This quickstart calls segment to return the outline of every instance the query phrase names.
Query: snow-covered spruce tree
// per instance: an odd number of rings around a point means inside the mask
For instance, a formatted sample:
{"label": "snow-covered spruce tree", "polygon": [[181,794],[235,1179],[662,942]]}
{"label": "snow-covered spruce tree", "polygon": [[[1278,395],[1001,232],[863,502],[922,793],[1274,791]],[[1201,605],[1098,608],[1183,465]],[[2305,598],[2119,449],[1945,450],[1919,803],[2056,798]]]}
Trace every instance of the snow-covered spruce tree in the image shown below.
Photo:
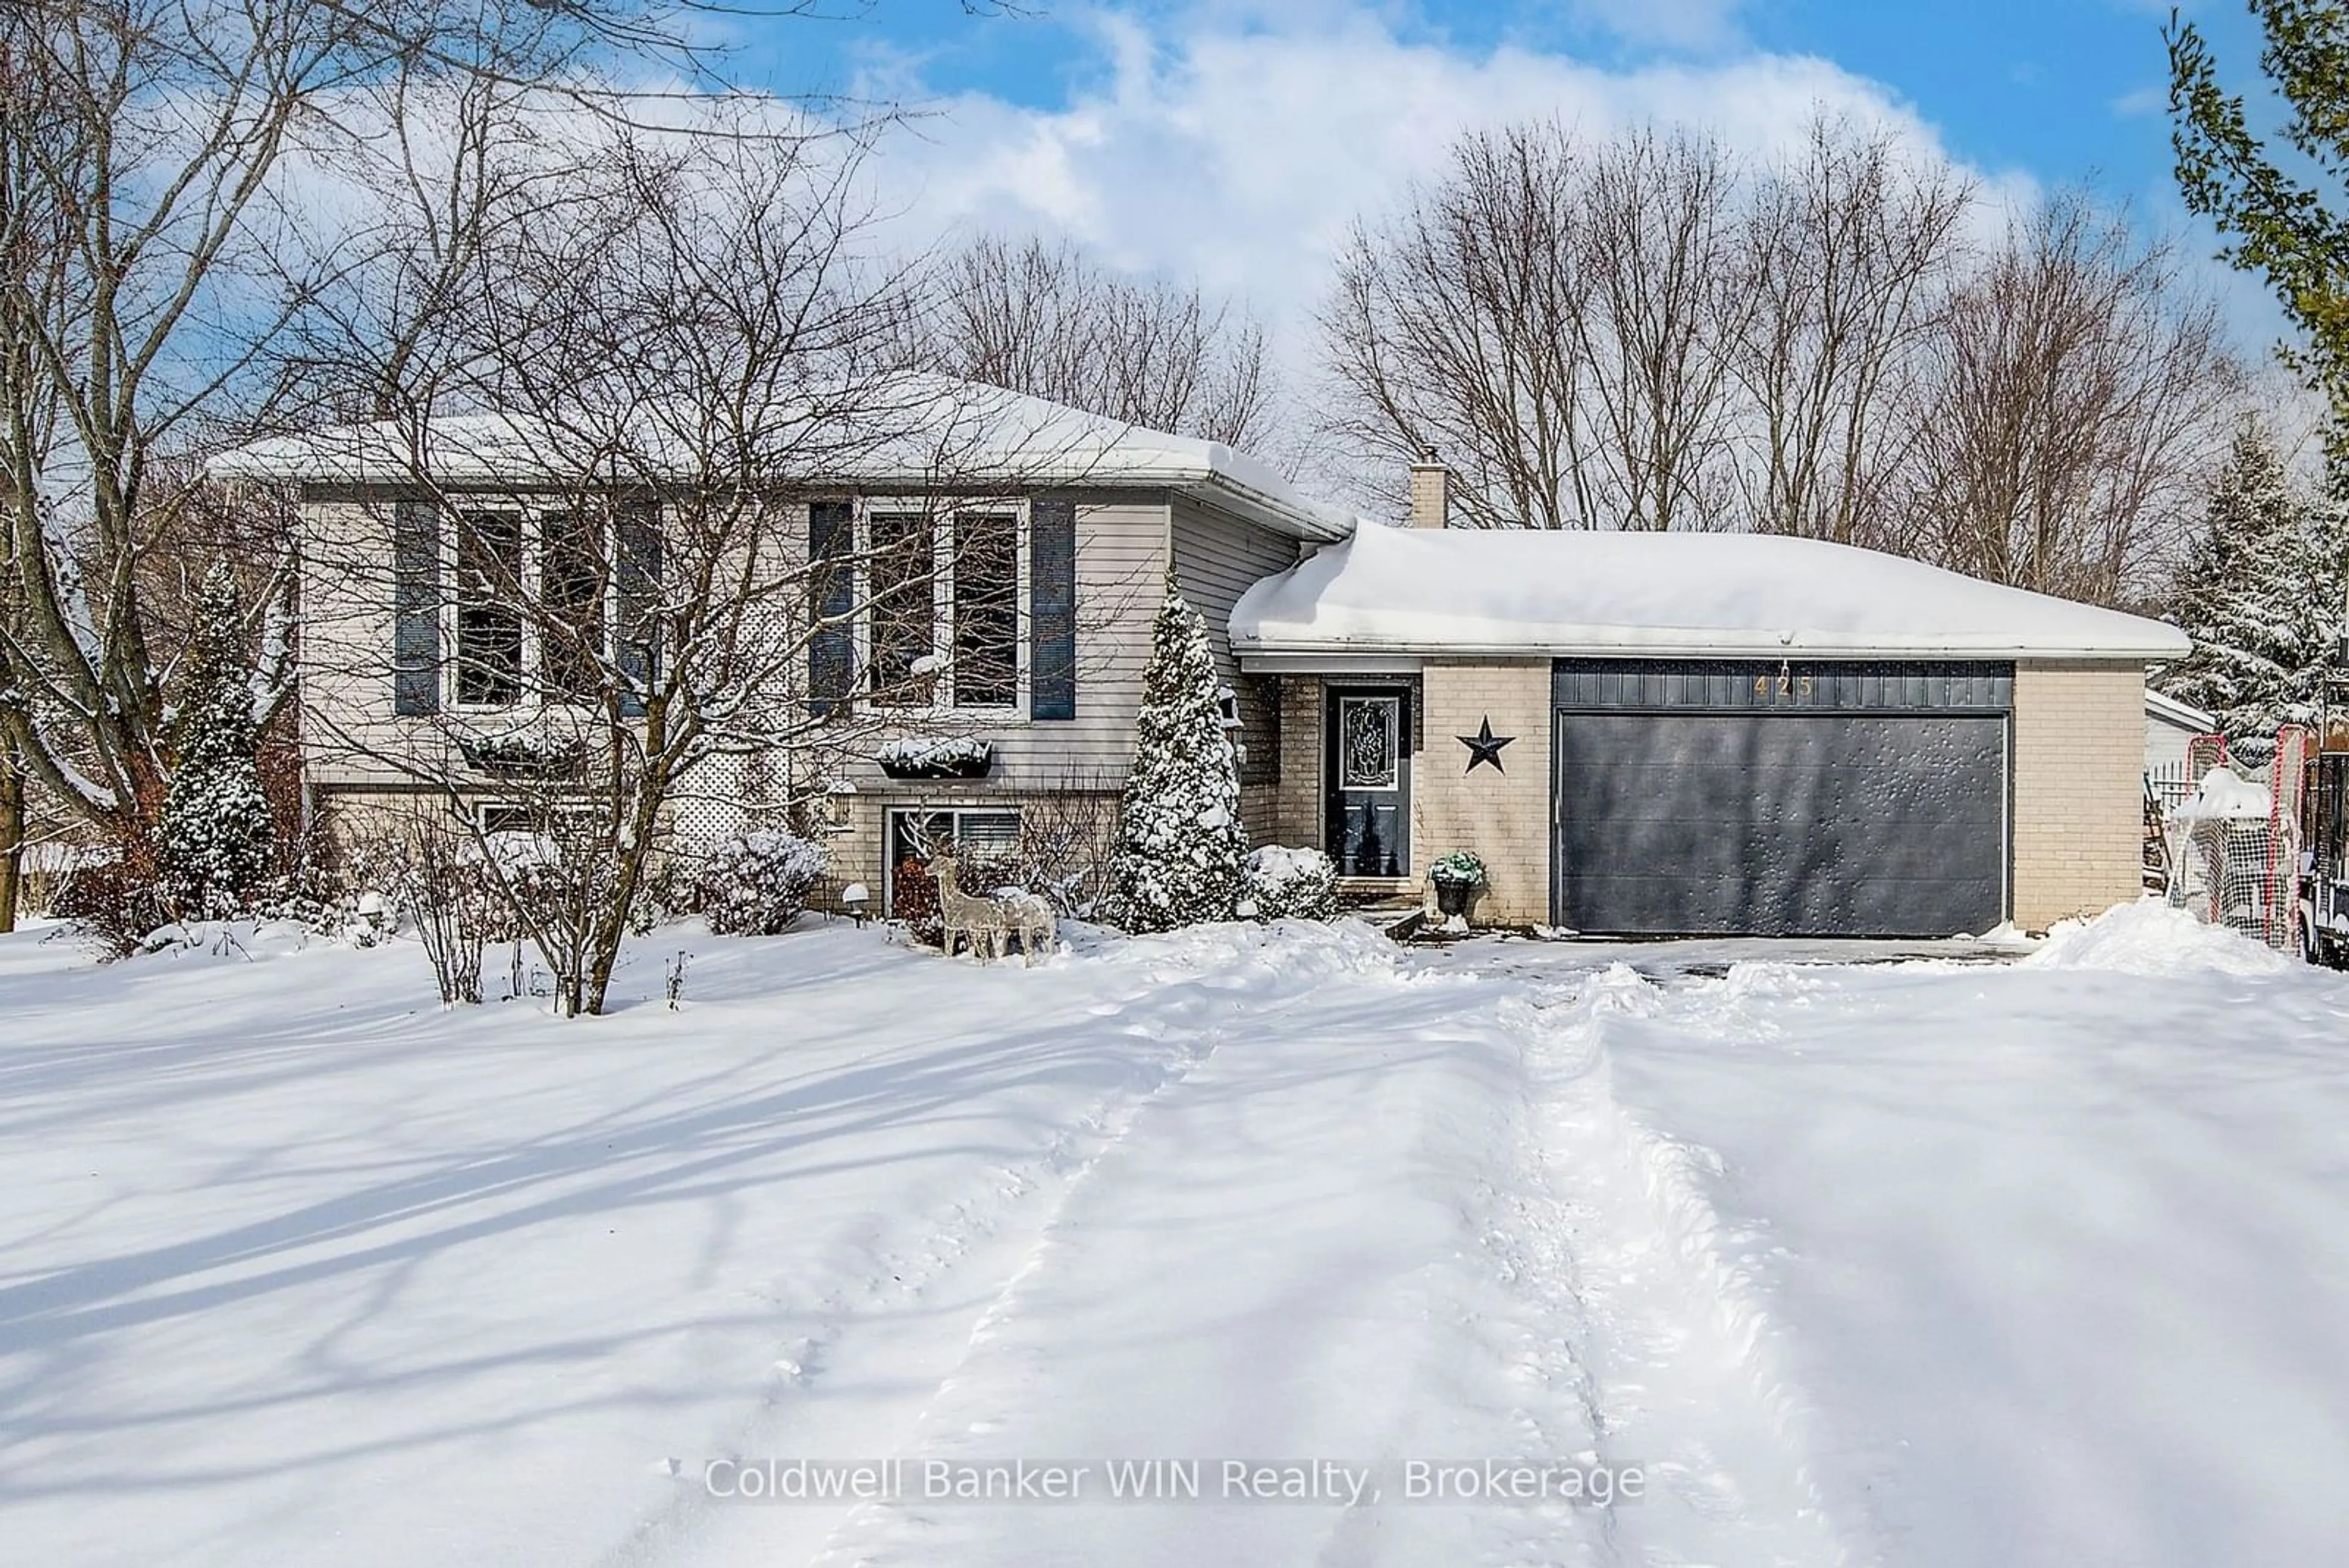
{"label": "snow-covered spruce tree", "polygon": [[176,760],[162,809],[158,839],[158,867],[166,898],[185,918],[212,918],[233,913],[242,907],[269,874],[274,835],[271,815],[260,781],[251,666],[243,645],[241,597],[231,572],[219,564],[204,578],[198,597],[198,624],[173,732]]}
{"label": "snow-covered spruce tree", "polygon": [[2193,652],[2157,680],[2167,694],[2212,712],[2233,748],[2253,762],[2266,755],[2279,724],[2315,719],[2322,676],[2342,618],[2341,554],[2349,538],[2349,508],[2334,483],[2315,499],[2295,495],[2278,456],[2261,431],[2248,425],[2237,437],[2207,504],[2205,527],[2179,576],[2173,604],[2175,618],[2194,641]]}
{"label": "snow-covered spruce tree", "polygon": [[1222,720],[1219,680],[1204,622],[1170,582],[1167,598],[1155,619],[1137,732],[1136,754],[1123,791],[1120,826],[1111,867],[1109,909],[1112,919],[1129,931],[1148,932],[1235,918],[1245,882],[1247,846],[1241,823],[1236,753]]}

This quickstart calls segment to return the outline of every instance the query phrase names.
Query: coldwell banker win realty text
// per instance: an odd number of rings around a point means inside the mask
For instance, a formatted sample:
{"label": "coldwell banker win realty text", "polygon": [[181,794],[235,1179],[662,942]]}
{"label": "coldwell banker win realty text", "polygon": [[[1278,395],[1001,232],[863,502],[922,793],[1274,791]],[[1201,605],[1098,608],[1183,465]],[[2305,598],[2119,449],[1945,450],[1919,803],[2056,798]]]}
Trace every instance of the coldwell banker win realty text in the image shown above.
{"label": "coldwell banker win realty text", "polygon": [[1290,1502],[1349,1507],[1388,1501],[1449,1503],[1581,1502],[1602,1506],[1640,1500],[1647,1482],[1641,1467],[1523,1459],[1447,1461],[1408,1459],[1391,1467],[1326,1460],[1183,1459],[1026,1460],[977,1463],[936,1459],[814,1460],[771,1459],[713,1460],[703,1470],[709,1494],[727,1501],[800,1502],[914,1501],[931,1503],[1178,1502]]}

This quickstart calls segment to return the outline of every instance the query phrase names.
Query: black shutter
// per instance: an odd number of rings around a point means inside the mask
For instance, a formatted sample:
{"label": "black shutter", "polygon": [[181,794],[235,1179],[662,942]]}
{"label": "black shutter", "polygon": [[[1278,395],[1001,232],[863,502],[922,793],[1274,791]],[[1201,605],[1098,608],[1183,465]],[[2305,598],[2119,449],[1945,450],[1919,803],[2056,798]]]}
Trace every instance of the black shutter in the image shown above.
{"label": "black shutter", "polygon": [[625,717],[643,717],[648,694],[660,679],[661,633],[658,610],[663,560],[658,504],[639,503],[623,505],[617,513],[616,547],[617,571],[618,667],[625,682],[620,709]]}
{"label": "black shutter", "polygon": [[852,618],[854,607],[853,503],[819,501],[809,507],[810,607],[812,623],[808,649],[809,711],[818,718],[830,716],[851,694],[854,657]]}
{"label": "black shutter", "polygon": [[1072,500],[1039,497],[1030,508],[1030,719],[1036,721],[1069,721],[1076,718],[1076,509]]}
{"label": "black shutter", "polygon": [[440,710],[440,562],[439,514],[429,503],[405,501],[395,503],[393,523],[393,711],[399,716],[430,715]]}

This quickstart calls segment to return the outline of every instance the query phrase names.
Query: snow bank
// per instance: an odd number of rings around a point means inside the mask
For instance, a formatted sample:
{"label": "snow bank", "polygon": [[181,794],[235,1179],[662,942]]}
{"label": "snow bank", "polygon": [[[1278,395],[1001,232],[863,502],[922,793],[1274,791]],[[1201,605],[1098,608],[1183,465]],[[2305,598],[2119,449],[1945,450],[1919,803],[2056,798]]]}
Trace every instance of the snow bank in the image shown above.
{"label": "snow bank", "polygon": [[2280,973],[2296,968],[2293,961],[2225,928],[2205,924],[2189,912],[2149,899],[2118,906],[2092,919],[2058,922],[2044,943],[2022,962],[2026,966],[2048,969],[2105,971],[2157,977],[2199,973],[2253,975]]}

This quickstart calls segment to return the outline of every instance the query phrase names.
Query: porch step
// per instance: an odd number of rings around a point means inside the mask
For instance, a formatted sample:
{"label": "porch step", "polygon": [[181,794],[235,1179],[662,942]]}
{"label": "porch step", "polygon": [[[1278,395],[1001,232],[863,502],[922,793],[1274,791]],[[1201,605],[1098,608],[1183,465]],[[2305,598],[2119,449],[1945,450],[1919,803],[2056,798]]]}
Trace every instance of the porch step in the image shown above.
{"label": "porch step", "polygon": [[1413,940],[1425,929],[1424,913],[1420,904],[1415,901],[1408,905],[1384,904],[1349,908],[1343,911],[1349,917],[1363,920],[1392,940],[1401,942]]}

